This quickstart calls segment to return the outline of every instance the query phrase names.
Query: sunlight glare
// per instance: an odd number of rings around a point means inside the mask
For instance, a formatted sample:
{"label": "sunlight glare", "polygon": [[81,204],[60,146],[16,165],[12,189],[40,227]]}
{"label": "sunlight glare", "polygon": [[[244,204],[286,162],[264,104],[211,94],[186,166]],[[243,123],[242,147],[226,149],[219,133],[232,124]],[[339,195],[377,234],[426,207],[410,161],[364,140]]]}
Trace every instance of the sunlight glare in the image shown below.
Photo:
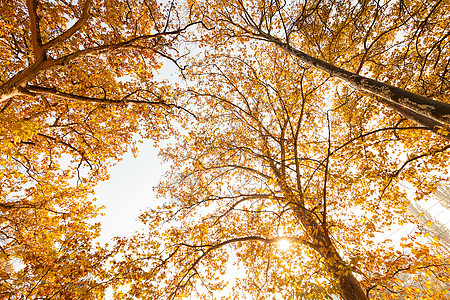
{"label": "sunlight glare", "polygon": [[289,250],[290,246],[290,244],[289,240],[285,239],[281,239],[281,240],[277,242],[278,246],[279,249],[283,251],[285,251]]}

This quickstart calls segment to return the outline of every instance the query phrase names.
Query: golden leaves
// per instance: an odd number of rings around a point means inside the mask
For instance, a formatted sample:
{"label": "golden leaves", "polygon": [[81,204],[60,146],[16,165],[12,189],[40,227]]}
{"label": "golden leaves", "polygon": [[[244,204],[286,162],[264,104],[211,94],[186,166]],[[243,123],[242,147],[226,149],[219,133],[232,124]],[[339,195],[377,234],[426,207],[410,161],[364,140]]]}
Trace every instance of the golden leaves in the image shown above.
{"label": "golden leaves", "polygon": [[[2,274],[0,293],[6,297],[79,299],[102,299],[105,289],[114,281],[105,264],[112,253],[106,249],[92,244],[99,233],[99,225],[87,223],[100,212],[91,199],[92,188],[98,181],[108,179],[107,168],[129,150],[135,150],[136,134],[157,140],[170,131],[168,121],[174,118],[171,114],[173,95],[168,91],[167,84],[153,83],[153,73],[161,65],[156,56],[171,57],[169,48],[183,30],[174,10],[161,12],[162,7],[151,1],[131,3],[120,1],[112,2],[105,6],[100,1],[47,1],[12,1],[0,4],[0,61],[0,149],[2,154],[0,158],[0,226],[2,262],[18,266]],[[165,39],[163,35],[170,35],[171,39]]]}
{"label": "golden leaves", "polygon": [[[229,11],[223,10],[222,21],[229,22],[219,28],[208,53],[200,57],[189,75],[197,83],[187,91],[186,103],[194,98],[199,105],[195,113],[200,121],[192,126],[187,120],[184,127],[190,132],[178,144],[165,150],[164,156],[173,163],[168,180],[160,186],[160,191],[171,197],[173,217],[179,214],[182,226],[197,233],[188,235],[192,244],[201,245],[204,239],[233,237],[248,234],[264,237],[277,235],[281,231],[304,236],[311,248],[291,253],[284,263],[299,268],[285,269],[274,259],[271,251],[259,246],[237,243],[235,247],[240,259],[248,268],[249,274],[242,287],[253,295],[272,295],[273,291],[296,290],[286,277],[278,281],[273,274],[287,272],[297,277],[307,272],[304,266],[313,265],[313,282],[325,282],[322,286],[336,292],[346,276],[353,273],[364,287],[372,287],[371,295],[388,296],[390,287],[407,295],[409,291],[403,288],[397,274],[415,265],[432,268],[426,261],[436,255],[431,251],[417,257],[404,253],[389,241],[380,242],[390,227],[411,222],[412,218],[405,216],[408,195],[402,185],[406,181],[416,184],[419,193],[424,196],[431,191],[434,179],[427,176],[442,169],[441,162],[447,160],[445,143],[386,109],[376,106],[372,100],[359,93],[340,86],[315,71],[300,66],[299,62],[267,44],[238,45],[233,48],[232,41],[223,46],[215,44],[217,40],[235,38],[238,43],[255,34],[256,28],[250,28],[252,22],[263,29],[276,28],[273,24],[285,17],[286,10],[269,20],[269,7],[264,14],[260,11],[268,2],[259,2],[260,7],[249,1],[236,3]],[[394,44],[397,21],[388,22],[388,7],[374,12],[370,5],[343,3],[341,10],[353,9],[351,16],[326,16],[326,6],[308,16],[315,24],[305,22],[301,32],[291,41],[336,63],[341,60],[356,68],[361,57],[360,69],[377,75],[376,64],[384,59],[385,48]],[[445,159],[440,160],[438,154],[429,150],[439,143]],[[327,297],[323,290],[307,289],[316,297]],[[403,248],[419,249],[416,242],[403,242]],[[209,1],[204,2],[217,12],[222,8]],[[357,15],[364,21],[360,28],[352,19]],[[241,19],[230,11],[240,11],[248,20]],[[438,179],[449,180],[444,170]],[[260,285],[263,281],[268,287],[262,292]],[[195,231],[200,224],[208,224],[201,230]],[[265,278],[261,271],[265,266],[268,270]],[[336,47],[328,46],[329,36]],[[281,27],[272,34],[284,33]],[[176,240],[180,235],[169,235]],[[318,13],[325,19],[316,18]],[[306,39],[298,38],[303,33]],[[319,254],[320,260],[313,259]]]}
{"label": "golden leaves", "polygon": [[[411,197],[404,186],[413,187],[417,200],[430,196],[438,182],[449,182],[447,141],[428,132],[432,129],[446,136],[444,128],[423,128],[401,118],[397,112],[412,116],[404,106],[386,109],[366,95],[343,86],[312,66],[342,79],[342,71],[326,62],[445,101],[448,97],[447,17],[447,0],[427,5],[417,2],[311,1],[302,5],[277,1],[204,1],[188,2],[190,18],[199,18],[212,28],[191,34],[207,51],[190,59],[191,68],[186,70],[187,88],[174,92],[170,86],[153,82],[154,71],[161,66],[157,54],[170,58],[182,31],[181,18],[172,5],[164,8],[154,1],[136,2],[113,1],[106,7],[94,1],[88,17],[89,2],[38,1],[35,7],[16,0],[15,6],[2,6],[0,25],[1,92],[0,127],[0,171],[2,252],[2,293],[38,297],[80,298],[89,291],[89,297],[99,298],[110,283],[118,289],[116,297],[186,297],[197,291],[200,298],[225,288],[225,269],[233,254],[248,276],[236,281],[245,293],[261,298],[272,296],[323,299],[339,293],[350,300],[352,292],[382,298],[411,297],[420,293],[429,298],[447,295],[441,274],[448,272],[439,238],[424,232],[396,241],[385,233],[394,226],[409,224],[414,219],[404,214]],[[148,235],[117,240],[112,251],[92,246],[100,228],[85,222],[99,212],[88,198],[94,183],[107,178],[107,166],[119,159],[126,150],[135,150],[135,134],[158,140],[173,135],[175,144],[163,149],[162,156],[171,163],[171,169],[157,191],[168,200],[140,218],[148,225]],[[164,126],[173,113],[174,99],[196,116],[195,120],[185,117],[175,129]],[[283,235],[298,243],[283,253],[271,242]],[[14,258],[25,265],[20,271],[10,268]],[[110,266],[106,267],[107,258],[116,255]],[[315,57],[306,59],[300,50]],[[129,287],[127,292],[119,290],[121,285]],[[72,28],[68,20],[77,20]]]}

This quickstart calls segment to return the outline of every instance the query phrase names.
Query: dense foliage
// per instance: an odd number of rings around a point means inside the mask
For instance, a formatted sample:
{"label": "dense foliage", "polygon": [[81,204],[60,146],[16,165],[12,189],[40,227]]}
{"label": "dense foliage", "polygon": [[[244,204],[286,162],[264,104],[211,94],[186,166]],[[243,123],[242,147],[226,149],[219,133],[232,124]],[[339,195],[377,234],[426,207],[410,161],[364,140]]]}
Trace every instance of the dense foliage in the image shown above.
{"label": "dense foliage", "polygon": [[[249,299],[279,298],[284,299],[448,299],[450,283],[450,255],[445,244],[419,230],[399,240],[390,241],[388,231],[398,226],[419,221],[406,210],[413,201],[427,199],[438,187],[449,183],[450,67],[450,2],[442,0],[429,2],[411,1],[240,1],[202,0],[164,6],[154,1],[45,1],[29,0],[0,3],[0,104],[0,196],[0,295],[7,299],[103,299],[107,287],[114,287],[117,299],[178,299],[183,297]],[[136,138],[173,139],[160,153],[172,167],[158,187],[158,207],[143,214],[140,219],[149,227],[146,235],[117,239],[111,247],[94,244],[100,225],[88,222],[100,212],[90,196],[97,181],[108,179],[107,170],[127,150],[135,151]],[[183,83],[178,86],[153,79],[164,58],[183,70]],[[280,241],[290,241],[289,251],[280,249]],[[184,57],[181,49],[193,51]]]}
{"label": "dense foliage", "polygon": [[110,253],[91,244],[100,231],[98,226],[87,222],[99,213],[89,196],[95,183],[108,177],[106,167],[119,159],[125,151],[135,150],[136,134],[157,140],[170,132],[166,121],[176,115],[169,113],[175,107],[166,83],[153,80],[154,73],[161,65],[161,58],[177,60],[177,52],[171,48],[183,30],[179,16],[172,14],[174,7],[163,7],[153,1],[86,1],[1,1],[0,6],[1,17],[0,26],[0,100],[0,145],[1,149],[0,170],[1,215],[0,239],[2,266],[0,293],[2,298],[23,299],[101,297],[105,286],[99,283],[109,279],[104,270],[104,264]]}

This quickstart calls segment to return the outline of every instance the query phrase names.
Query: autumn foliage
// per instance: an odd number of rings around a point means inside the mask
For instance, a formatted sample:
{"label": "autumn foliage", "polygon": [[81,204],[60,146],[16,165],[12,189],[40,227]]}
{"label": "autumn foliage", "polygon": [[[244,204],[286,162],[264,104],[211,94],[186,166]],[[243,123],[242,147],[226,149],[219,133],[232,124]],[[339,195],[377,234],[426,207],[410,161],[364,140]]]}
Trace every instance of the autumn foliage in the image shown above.
{"label": "autumn foliage", "polygon": [[[107,288],[112,287],[117,299],[176,299],[193,297],[200,299],[404,299],[448,299],[450,283],[449,246],[424,231],[417,230],[396,239],[393,235],[401,226],[418,222],[406,209],[412,202],[429,198],[439,185],[449,184],[450,68],[449,1],[388,1],[234,1],[204,0],[162,5],[155,1],[25,1],[0,4],[0,101],[0,196],[0,296],[6,299],[104,299]],[[155,207],[140,216],[148,228],[147,234],[113,240],[110,246],[95,244],[101,227],[91,221],[99,212],[91,193],[95,184],[108,178],[107,169],[127,151],[135,151],[137,139],[169,139],[160,156],[172,166],[156,189],[160,196]],[[178,85],[154,79],[164,60],[181,69],[183,77]],[[289,241],[289,250],[280,249],[280,241]]]}
{"label": "autumn foliage", "polygon": [[0,5],[1,16],[0,29],[1,40],[0,133],[1,158],[0,163],[1,220],[0,239],[2,266],[0,293],[2,298],[17,299],[59,298],[63,299],[100,298],[106,285],[100,283],[109,279],[102,268],[110,253],[104,249],[97,249],[93,242],[99,231],[99,226],[88,222],[99,213],[90,194],[95,183],[108,177],[106,167],[119,159],[124,152],[135,150],[135,136],[157,139],[169,132],[169,127],[164,124],[175,115],[169,113],[174,106],[167,84],[153,80],[154,72],[161,66],[161,57],[177,61],[177,52],[172,52],[172,44],[183,30],[179,16],[172,14],[173,7],[165,8],[151,1],[129,3],[121,1],[89,1],[2,1]]}

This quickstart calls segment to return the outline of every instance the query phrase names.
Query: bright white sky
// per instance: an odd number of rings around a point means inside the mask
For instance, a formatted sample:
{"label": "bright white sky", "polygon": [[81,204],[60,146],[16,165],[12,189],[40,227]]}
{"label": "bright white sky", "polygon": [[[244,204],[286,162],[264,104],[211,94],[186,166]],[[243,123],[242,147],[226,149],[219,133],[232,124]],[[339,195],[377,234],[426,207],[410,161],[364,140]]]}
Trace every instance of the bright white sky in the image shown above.
{"label": "bright white sky", "polygon": [[[139,152],[136,158],[131,153],[127,153],[117,165],[109,169],[110,179],[99,184],[95,187],[95,196],[97,199],[97,205],[107,207],[103,210],[104,216],[98,218],[95,222],[101,222],[102,226],[102,234],[99,241],[103,243],[109,242],[113,237],[120,236],[131,236],[136,230],[143,229],[143,225],[138,220],[138,216],[148,208],[156,199],[153,188],[160,180],[165,172],[162,162],[157,155],[159,150],[154,147],[151,140],[145,140],[142,144],[138,144]],[[163,65],[154,76],[154,80],[159,81],[168,80],[172,82],[180,83],[179,76],[179,71],[173,62],[167,60],[163,60]]]}
{"label": "bright white sky", "polygon": [[130,236],[137,230],[143,228],[142,224],[138,220],[138,216],[156,201],[155,193],[153,192],[153,188],[161,178],[165,171],[161,161],[157,155],[158,149],[153,146],[152,142],[148,140],[139,145],[139,155],[135,158],[130,152],[125,155],[123,160],[109,170],[110,174],[110,179],[97,185],[95,189],[95,194],[98,206],[105,205],[104,216],[98,218],[97,221],[102,223],[102,234],[99,241],[103,243],[108,242],[115,236]]}

